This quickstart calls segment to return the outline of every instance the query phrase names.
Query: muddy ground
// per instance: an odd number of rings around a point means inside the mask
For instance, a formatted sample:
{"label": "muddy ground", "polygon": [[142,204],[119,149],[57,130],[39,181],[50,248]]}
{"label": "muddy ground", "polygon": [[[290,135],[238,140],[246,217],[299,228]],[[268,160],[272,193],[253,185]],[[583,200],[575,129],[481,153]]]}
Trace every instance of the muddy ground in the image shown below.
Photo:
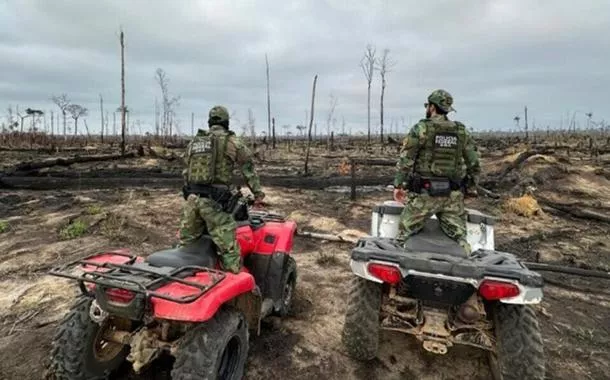
{"label": "muddy ground", "polygon": [[[77,291],[71,283],[45,274],[51,266],[108,249],[128,246],[135,253],[145,255],[173,244],[182,200],[178,189],[117,189],[113,190],[53,191],[1,191],[0,196],[0,219],[8,221],[0,239],[0,379],[39,379],[43,376],[54,331]],[[455,347],[444,357],[426,353],[413,338],[392,333],[383,333],[380,355],[371,363],[361,364],[347,357],[340,342],[348,280],[351,276],[348,266],[350,244],[297,238],[294,249],[299,275],[294,313],[285,319],[271,318],[265,322],[261,336],[252,339],[246,371],[246,379],[435,379],[490,379],[486,355],[476,349]],[[545,299],[536,309],[544,338],[548,379],[607,379],[610,372],[610,292],[607,281],[546,273]],[[528,260],[605,270],[610,270],[610,224],[580,219],[562,213],[541,211],[528,218],[503,209],[504,201],[480,197],[467,200],[468,205],[498,216],[496,247],[513,252]],[[519,178],[508,180],[507,190],[525,184],[535,187],[534,196],[565,202],[578,200],[584,206],[607,214],[610,207],[610,183],[598,163],[586,160],[542,156],[530,158],[519,171]],[[307,190],[267,188],[269,209],[291,216],[303,230],[336,233],[352,230],[368,231],[371,206],[391,198],[391,192],[381,191],[361,194],[356,202],[349,201],[346,194]],[[499,155],[485,155],[484,172],[490,176],[516,157],[519,151]],[[172,363],[160,363],[156,367],[139,377],[124,371],[121,378],[163,378],[165,368]],[[65,226],[81,221],[82,235],[65,236]],[[327,165],[317,160],[316,171],[335,170],[339,159]],[[281,161],[269,166],[282,167]]]}

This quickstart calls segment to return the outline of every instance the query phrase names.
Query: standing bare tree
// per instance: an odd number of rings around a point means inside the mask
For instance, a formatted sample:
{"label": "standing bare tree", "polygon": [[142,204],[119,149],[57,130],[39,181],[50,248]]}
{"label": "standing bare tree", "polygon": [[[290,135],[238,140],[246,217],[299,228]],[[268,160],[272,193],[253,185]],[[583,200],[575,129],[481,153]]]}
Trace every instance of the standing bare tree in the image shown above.
{"label": "standing bare tree", "polygon": [[162,100],[163,112],[161,126],[163,136],[172,136],[172,127],[174,123],[173,119],[175,114],[174,107],[179,103],[179,97],[170,97],[168,87],[169,83],[169,79],[167,75],[163,69],[157,68],[155,75],[155,79],[159,85],[162,93]]}
{"label": "standing bare tree", "polygon": [[[68,97],[65,93],[62,94],[58,96],[54,95],[53,95],[51,99],[51,100],[57,105],[61,112],[63,117],[63,131],[64,139],[67,139],[66,126],[66,122],[67,108],[70,104],[70,101]],[[58,126],[57,130],[58,128],[59,130],[59,124]]]}
{"label": "standing bare tree", "polygon": [[276,141],[275,124],[275,118],[272,118],[272,146],[274,150],[276,147]]}
{"label": "standing bare tree", "polygon": [[313,81],[313,85],[311,101],[311,108],[309,124],[308,133],[308,140],[305,160],[304,173],[307,177],[308,173],[308,167],[310,151],[311,144],[312,138],[312,131],[314,115],[314,108],[315,94],[316,86],[318,75],[316,74]]}
{"label": "standing bare tree", "polygon": [[360,62],[360,65],[367,81],[367,126],[368,130],[367,135],[367,144],[369,144],[371,136],[370,119],[370,108],[371,86],[374,70],[376,49],[372,45],[368,44],[366,48],[366,52]]}
{"label": "standing bare tree", "polygon": [[125,95],[125,81],[124,58],[124,35],[122,27],[120,33],[121,57],[121,108],[120,106],[121,112],[121,129],[122,133],[121,146],[121,155],[125,155],[125,136],[126,122],[125,118],[126,114]]}
{"label": "standing bare tree", "polygon": [[330,149],[331,124],[331,120],[332,121],[335,109],[337,105],[338,100],[336,96],[334,96],[331,92],[330,97],[329,106],[329,110],[327,118],[327,145]]}
{"label": "standing bare tree", "polygon": [[251,146],[253,152],[255,148],[255,136],[256,138],[255,131],[255,120],[252,109],[250,107],[248,110],[248,125],[250,129],[251,137]]}
{"label": "standing bare tree", "polygon": [[272,131],[271,130],[271,120],[270,99],[270,89],[269,68],[269,64],[267,54],[265,54],[266,66],[266,70],[267,90],[267,100],[268,132],[267,131],[269,137],[270,136]]}
{"label": "standing bare tree", "polygon": [[387,85],[386,78],[386,74],[391,71],[391,69],[395,64],[389,60],[388,56],[390,49],[384,49],[383,54],[381,58],[376,60],[376,69],[380,72],[381,82],[380,109],[380,140],[383,145],[384,139],[384,99],[385,89]]}
{"label": "standing bare tree", "polygon": [[103,145],[104,139],[104,118],[103,103],[103,99],[101,94],[99,94],[100,100],[100,105],[101,123],[101,142]]}
{"label": "standing bare tree", "polygon": [[71,115],[71,116],[74,120],[74,136],[77,136],[78,132],[78,119],[82,116],[87,116],[88,112],[87,108],[77,104],[70,104],[67,109],[67,110]]}

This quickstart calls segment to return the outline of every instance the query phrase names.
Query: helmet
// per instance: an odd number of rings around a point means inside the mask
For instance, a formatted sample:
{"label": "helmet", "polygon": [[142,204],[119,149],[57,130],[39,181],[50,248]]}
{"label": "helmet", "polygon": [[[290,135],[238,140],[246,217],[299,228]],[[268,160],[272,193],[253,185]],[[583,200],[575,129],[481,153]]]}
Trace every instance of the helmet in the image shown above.
{"label": "helmet", "polygon": [[228,122],[229,120],[229,114],[227,108],[223,106],[218,105],[213,107],[212,107],[209,112],[209,120],[215,122]]}
{"label": "helmet", "polygon": [[428,102],[435,105],[438,108],[444,112],[447,113],[451,111],[456,111],[452,106],[453,100],[452,96],[446,90],[439,89],[432,92],[428,97]]}

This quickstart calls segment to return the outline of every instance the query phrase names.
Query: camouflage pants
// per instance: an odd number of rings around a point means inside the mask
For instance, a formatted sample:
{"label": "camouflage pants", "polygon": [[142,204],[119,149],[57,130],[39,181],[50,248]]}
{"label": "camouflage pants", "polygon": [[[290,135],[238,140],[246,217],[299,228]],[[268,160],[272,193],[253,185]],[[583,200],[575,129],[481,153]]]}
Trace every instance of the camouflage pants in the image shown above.
{"label": "camouflage pants", "polygon": [[236,228],[236,223],[230,214],[219,210],[219,206],[213,201],[209,199],[190,194],[187,199],[183,207],[180,223],[180,240],[179,245],[184,246],[194,242],[200,238],[206,229],[214,242],[217,246],[223,267],[227,270],[237,273],[240,267],[240,250],[235,236]]}
{"label": "camouflage pants", "polygon": [[458,242],[469,256],[471,248],[466,238],[466,212],[464,206],[464,196],[462,192],[458,191],[452,191],[448,197],[432,197],[426,193],[419,194],[410,192],[401,216],[401,222],[399,228],[399,238],[406,238],[420,231],[424,226],[425,222],[431,215],[435,214],[439,220],[441,228],[447,236]]}

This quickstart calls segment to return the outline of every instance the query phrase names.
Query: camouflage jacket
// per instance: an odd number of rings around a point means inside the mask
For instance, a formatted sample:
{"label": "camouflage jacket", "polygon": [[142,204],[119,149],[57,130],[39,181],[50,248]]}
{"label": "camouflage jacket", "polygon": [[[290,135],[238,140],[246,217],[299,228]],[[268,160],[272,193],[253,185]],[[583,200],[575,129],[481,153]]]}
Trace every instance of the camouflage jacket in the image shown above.
{"label": "camouflage jacket", "polygon": [[[191,142],[187,146],[184,157],[185,168],[182,173],[186,183],[196,183],[202,178],[208,178],[212,177],[211,182],[219,184],[231,185],[233,173],[235,168],[239,168],[246,181],[248,186],[254,195],[263,195],[259,178],[254,166],[252,153],[239,137],[219,125],[212,125],[208,131],[200,130]],[[202,153],[208,153],[199,155],[198,156],[197,147],[209,139],[216,136],[219,146],[217,150],[218,157],[211,157],[215,154],[205,147]]]}
{"label": "camouflage jacket", "polygon": [[[480,172],[479,156],[473,138],[462,123],[449,121],[446,116],[436,115],[429,119],[423,119],[413,126],[404,140],[396,167],[396,173],[394,181],[394,187],[403,187],[411,172],[418,172],[422,175],[436,175],[434,165],[435,155],[430,151],[434,149],[434,140],[436,136],[435,128],[440,125],[445,129],[452,129],[451,133],[456,136],[456,150],[440,149],[436,159],[455,160],[455,169],[451,170],[448,176],[454,179],[466,179],[469,187],[476,186]],[[451,152],[450,157],[447,157],[447,151]]]}

